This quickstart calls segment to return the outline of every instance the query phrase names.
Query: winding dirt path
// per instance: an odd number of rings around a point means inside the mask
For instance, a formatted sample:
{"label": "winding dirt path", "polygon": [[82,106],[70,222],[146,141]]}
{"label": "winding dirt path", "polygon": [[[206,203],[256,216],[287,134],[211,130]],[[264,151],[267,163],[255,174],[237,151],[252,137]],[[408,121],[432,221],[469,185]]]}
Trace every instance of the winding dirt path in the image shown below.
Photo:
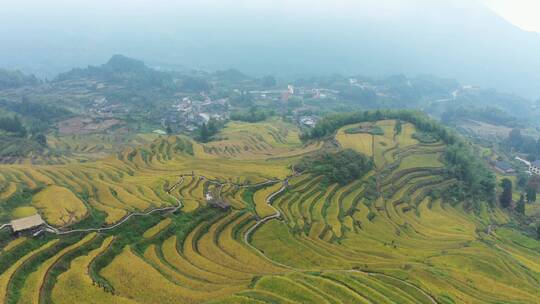
{"label": "winding dirt path", "polygon": [[[141,213],[132,213],[123,218],[122,220],[115,224],[111,226],[99,228],[78,229],[63,231],[46,224],[45,229],[39,231],[34,234],[34,236],[38,235],[43,232],[49,232],[58,235],[65,235],[74,233],[97,232],[101,232],[110,230],[114,229],[123,224],[131,218],[139,216],[147,216],[154,213],[159,212],[164,212],[168,211],[171,212],[175,212],[183,207],[183,204],[181,200],[177,200],[177,204],[176,206],[157,208]],[[169,194],[178,186],[184,182],[184,178],[185,177],[181,176],[179,181],[166,191]]]}
{"label": "winding dirt path", "polygon": [[[146,212],[138,212],[129,214],[120,221],[110,226],[106,227],[82,229],[77,229],[62,231],[47,224],[44,229],[40,230],[33,234],[34,237],[44,232],[52,233],[58,235],[66,235],[76,233],[101,232],[115,229],[123,224],[133,217],[143,216],[147,216],[157,212],[175,212],[183,207],[182,199],[178,199],[176,206],[165,207],[152,209]],[[284,191],[290,178],[298,175],[293,169],[293,174],[284,180],[275,179],[271,179],[255,184],[241,184],[230,182],[222,182],[210,179],[203,175],[185,174],[180,175],[180,180],[167,190],[168,195],[177,187],[185,181],[184,176],[190,176],[197,177],[210,183],[220,186],[220,191],[219,195],[221,196],[221,191],[225,185],[232,185],[241,188],[259,187],[261,186],[283,182],[284,186],[278,192]],[[262,220],[265,222],[274,218],[278,218],[282,215],[272,205],[272,209],[276,210],[276,214]],[[10,224],[4,224],[0,229],[5,228],[3,227]],[[274,193],[273,196],[274,196],[280,193]]]}

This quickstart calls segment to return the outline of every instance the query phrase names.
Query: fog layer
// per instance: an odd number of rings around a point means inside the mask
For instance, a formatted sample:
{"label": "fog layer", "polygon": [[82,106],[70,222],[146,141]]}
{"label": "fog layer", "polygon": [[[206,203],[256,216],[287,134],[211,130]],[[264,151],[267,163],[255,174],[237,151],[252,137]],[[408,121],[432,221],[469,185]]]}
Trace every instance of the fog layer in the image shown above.
{"label": "fog layer", "polygon": [[376,75],[432,73],[439,76],[457,78],[461,81],[518,93],[531,97],[540,97],[540,35],[520,30],[481,5],[468,1],[388,0],[288,1],[281,0],[128,1],[36,1],[24,1],[2,3],[0,35],[2,46],[0,50],[0,66],[25,70],[49,76],[76,66],[103,63],[115,52],[141,59],[155,66],[216,69],[235,67],[253,75],[272,74],[287,77],[315,74],[334,73]]}

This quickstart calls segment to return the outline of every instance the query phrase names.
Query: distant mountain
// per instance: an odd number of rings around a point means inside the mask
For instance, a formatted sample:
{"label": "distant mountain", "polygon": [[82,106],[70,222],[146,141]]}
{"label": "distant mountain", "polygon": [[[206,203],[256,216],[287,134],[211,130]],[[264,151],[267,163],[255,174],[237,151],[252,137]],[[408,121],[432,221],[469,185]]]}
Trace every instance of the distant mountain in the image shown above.
{"label": "distant mountain", "polygon": [[251,78],[248,76],[236,69],[226,69],[228,70],[219,71],[215,72],[214,75],[218,80],[224,81],[237,82],[249,79]]}
{"label": "distant mountain", "polygon": [[[193,35],[187,35],[185,44],[195,46],[181,49],[182,55],[194,64],[205,66],[231,66],[253,75],[261,76],[265,74],[292,76],[337,73],[348,75],[358,73],[369,76],[430,74],[457,79],[464,83],[511,92],[536,99],[540,94],[540,34],[524,31],[514,26],[487,8],[472,1],[454,0],[450,1],[404,0],[381,1],[381,5],[368,0],[352,2],[340,1],[314,2],[321,10],[313,13],[309,7],[302,8],[292,5],[291,11],[279,11],[268,8],[263,19],[247,10],[236,13],[239,21],[233,21],[231,16],[217,16],[216,24],[227,24],[227,31],[213,33],[205,30]],[[350,10],[334,12],[340,3],[348,3]]]}
{"label": "distant mountain", "polygon": [[111,3],[111,11],[117,10],[126,15],[120,23],[117,15],[101,13],[104,1],[97,1],[84,11],[72,11],[68,21],[46,12],[46,4],[34,12],[10,11],[10,6],[3,8],[0,15],[4,25],[0,30],[3,44],[0,50],[0,66],[18,66],[42,72],[46,67],[52,71],[101,62],[114,53],[121,53],[155,63],[215,70],[224,70],[232,67],[255,76],[273,75],[294,77],[305,75],[339,73],[347,75],[360,74],[372,76],[430,74],[457,79],[464,83],[511,92],[537,99],[540,95],[540,34],[520,30],[487,8],[473,0],[334,0],[291,1],[279,0],[241,1],[236,0],[203,0],[189,4],[184,2],[168,3],[167,10],[153,7],[146,10],[141,3],[134,18],[132,12]]}
{"label": "distant mountain", "polygon": [[76,68],[68,72],[60,74],[56,77],[55,81],[62,81],[85,78],[93,79],[111,83],[129,86],[160,87],[165,86],[172,83],[172,76],[168,73],[157,71],[148,67],[141,61],[120,55],[113,55],[107,63],[100,66],[90,66],[86,68]]}
{"label": "distant mountain", "polygon": [[27,75],[19,71],[11,71],[3,69],[0,69],[0,90],[12,88],[16,88],[27,85],[34,85],[39,83],[39,80],[33,75]]}

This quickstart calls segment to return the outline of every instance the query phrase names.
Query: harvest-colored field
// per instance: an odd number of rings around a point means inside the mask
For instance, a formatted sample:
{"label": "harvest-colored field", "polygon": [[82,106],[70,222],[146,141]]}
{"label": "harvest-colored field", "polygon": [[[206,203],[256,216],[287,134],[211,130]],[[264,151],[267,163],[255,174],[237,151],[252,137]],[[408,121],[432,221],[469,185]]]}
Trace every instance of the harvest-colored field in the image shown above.
{"label": "harvest-colored field", "polygon": [[337,132],[336,138],[342,147],[346,149],[353,149],[358,151],[366,155],[371,156],[373,155],[373,135],[364,133],[352,134],[346,134],[344,131],[348,128],[353,127],[352,125],[344,127]]}
{"label": "harvest-colored field", "polygon": [[[303,175],[292,176],[291,167],[301,155],[322,149],[323,143],[303,144],[298,140],[299,129],[278,119],[255,124],[231,123],[219,134],[220,140],[201,145],[185,137],[144,138],[143,144],[95,161],[78,162],[74,156],[57,165],[0,165],[0,180],[15,183],[16,192],[33,193],[20,207],[35,206],[50,224],[106,225],[116,223],[128,214],[181,203],[182,208],[174,213],[170,210],[132,218],[113,230],[63,237],[45,233],[38,239],[27,238],[3,242],[0,256],[0,303],[380,303],[439,304],[462,303],[540,303],[540,242],[516,229],[506,211],[482,203],[473,211],[465,202],[445,203],[438,194],[454,188],[457,182],[445,174],[442,156],[446,148],[443,144],[423,145],[411,137],[417,131],[412,124],[403,122],[401,133],[396,134],[394,120],[376,122],[385,135],[345,134],[345,127],[337,131],[335,138],[342,148],[353,149],[375,159],[376,168],[363,177],[348,184],[325,184],[322,176]],[[83,140],[76,138],[56,138],[53,144],[81,155],[99,151],[99,136],[89,146],[76,146]],[[207,194],[230,205],[223,208],[210,206]],[[28,209],[0,208],[6,214],[30,214]],[[263,186],[256,184],[270,180],[279,181]],[[115,147],[105,145],[104,151]],[[285,186],[284,192],[274,195]]]}
{"label": "harvest-colored field", "polygon": [[69,225],[69,224],[80,221],[88,212],[86,207],[82,201],[72,192],[68,189],[60,186],[53,185],[46,188],[34,196],[32,200],[32,205],[36,208],[43,214],[46,221],[52,225],[59,226]]}

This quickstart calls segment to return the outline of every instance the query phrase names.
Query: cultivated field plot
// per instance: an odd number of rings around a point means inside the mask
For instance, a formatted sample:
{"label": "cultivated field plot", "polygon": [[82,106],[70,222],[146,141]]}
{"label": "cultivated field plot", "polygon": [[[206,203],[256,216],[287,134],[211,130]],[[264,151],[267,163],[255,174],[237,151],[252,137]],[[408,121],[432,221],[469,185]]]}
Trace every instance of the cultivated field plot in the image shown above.
{"label": "cultivated field plot", "polygon": [[221,139],[198,147],[197,157],[220,157],[246,159],[260,159],[269,158],[288,157],[300,155],[315,151],[321,147],[321,143],[316,143],[308,145],[303,145],[299,138],[299,130],[292,124],[275,119],[270,122],[254,123],[253,124],[236,122],[230,122],[224,130],[219,135]]}
{"label": "cultivated field plot", "polygon": [[[222,140],[202,145],[182,136],[162,137],[141,146],[128,148],[100,160],[52,165],[0,165],[0,224],[9,221],[18,213],[40,213],[56,233],[43,232],[37,237],[14,238],[5,230],[0,231],[0,303],[411,303],[540,303],[540,242],[506,225],[508,219],[504,211],[486,206],[475,212],[462,203],[445,203],[435,195],[453,189],[457,181],[447,177],[442,157],[446,148],[442,143],[426,145],[413,139],[414,125],[404,123],[400,134],[395,134],[395,120],[374,123],[384,134],[346,134],[342,128],[334,138],[343,148],[351,148],[370,156],[375,162],[374,169],[363,177],[348,184],[325,183],[323,177],[294,173],[291,167],[301,155],[323,149],[323,142],[304,147],[298,139],[298,130],[287,130],[287,125],[280,121],[251,124],[231,124],[222,133]],[[107,228],[97,231],[87,228]]]}

